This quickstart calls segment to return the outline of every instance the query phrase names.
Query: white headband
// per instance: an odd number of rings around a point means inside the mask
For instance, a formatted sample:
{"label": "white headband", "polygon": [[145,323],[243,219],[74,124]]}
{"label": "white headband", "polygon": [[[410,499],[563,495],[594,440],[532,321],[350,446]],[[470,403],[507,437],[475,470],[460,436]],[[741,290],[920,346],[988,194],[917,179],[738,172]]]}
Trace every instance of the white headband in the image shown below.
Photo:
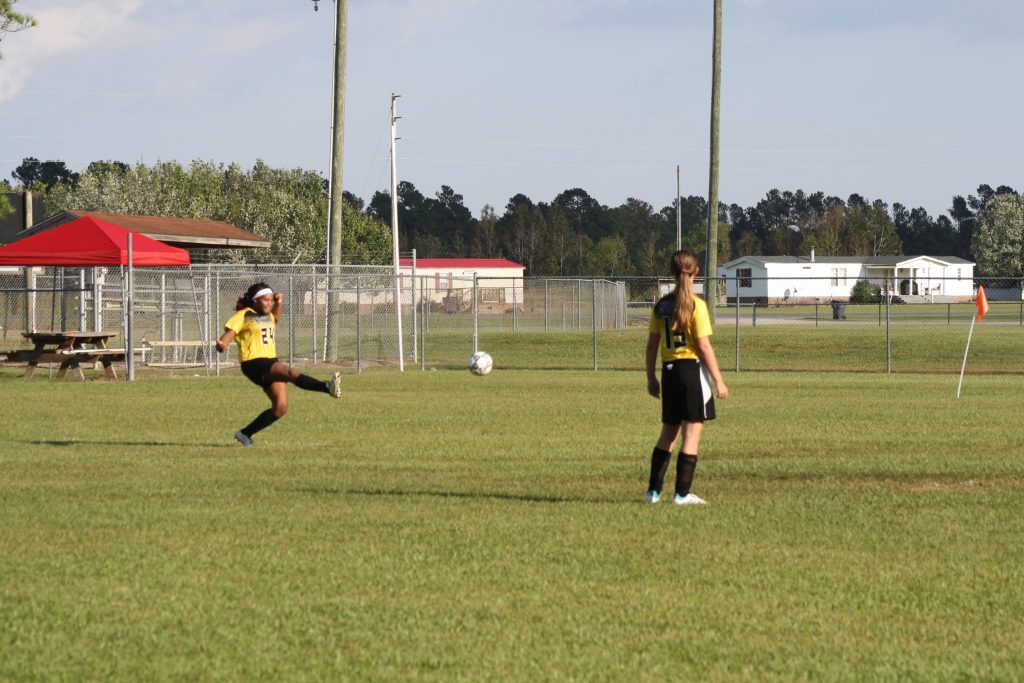
{"label": "white headband", "polygon": [[273,294],[273,290],[270,288],[264,288],[255,293],[252,297],[253,302],[254,301],[259,298],[266,295]]}

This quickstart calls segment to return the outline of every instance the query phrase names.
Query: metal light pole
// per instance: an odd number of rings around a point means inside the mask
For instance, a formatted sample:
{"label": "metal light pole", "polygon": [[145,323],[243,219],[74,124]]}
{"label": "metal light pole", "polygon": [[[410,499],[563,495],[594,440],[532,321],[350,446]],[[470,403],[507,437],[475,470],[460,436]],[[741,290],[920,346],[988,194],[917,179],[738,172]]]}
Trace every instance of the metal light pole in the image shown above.
{"label": "metal light pole", "polygon": [[391,99],[391,214],[393,267],[395,280],[394,285],[394,291],[396,310],[396,321],[399,370],[404,372],[404,356],[402,322],[401,280],[398,232],[397,160],[396,156],[397,124],[397,100],[400,96],[392,93]]}
{"label": "metal light pole", "polygon": [[719,148],[719,132],[721,63],[722,0],[714,0],[714,26],[710,142],[709,187],[707,226],[707,241],[705,265],[705,297],[711,322],[715,321],[717,295],[718,203]]}

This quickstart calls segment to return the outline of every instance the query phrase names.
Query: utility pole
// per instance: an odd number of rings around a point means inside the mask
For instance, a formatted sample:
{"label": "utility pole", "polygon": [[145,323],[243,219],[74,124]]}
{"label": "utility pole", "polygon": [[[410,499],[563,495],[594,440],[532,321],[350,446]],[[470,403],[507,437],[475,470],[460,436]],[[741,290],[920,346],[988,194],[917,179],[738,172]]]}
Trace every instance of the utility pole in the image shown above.
{"label": "utility pole", "polygon": [[400,371],[404,371],[404,357],[402,323],[401,281],[398,230],[397,163],[396,151],[397,129],[397,100],[400,96],[392,93],[391,98],[391,216],[392,238],[392,250],[395,281],[394,290],[396,308],[397,328],[397,339],[399,366]]}
{"label": "utility pole", "polygon": [[714,0],[714,26],[710,138],[709,189],[707,225],[707,241],[705,265],[705,297],[711,322],[714,323],[716,315],[717,291],[718,208],[720,87],[721,83],[721,41],[722,19],[722,0]]}
{"label": "utility pole", "polygon": [[[343,181],[345,86],[347,36],[347,0],[335,0],[336,12],[334,80],[331,157],[329,184],[329,210],[327,263],[328,269],[328,306],[326,326],[325,360],[336,360],[339,356],[337,341],[341,324],[340,272],[341,252],[341,239],[343,228]],[[314,0],[314,10],[318,9],[318,0]]]}
{"label": "utility pole", "polygon": [[677,184],[676,207],[676,250],[678,251],[682,248],[681,243],[682,225],[681,216],[681,170],[679,164],[676,167]]}

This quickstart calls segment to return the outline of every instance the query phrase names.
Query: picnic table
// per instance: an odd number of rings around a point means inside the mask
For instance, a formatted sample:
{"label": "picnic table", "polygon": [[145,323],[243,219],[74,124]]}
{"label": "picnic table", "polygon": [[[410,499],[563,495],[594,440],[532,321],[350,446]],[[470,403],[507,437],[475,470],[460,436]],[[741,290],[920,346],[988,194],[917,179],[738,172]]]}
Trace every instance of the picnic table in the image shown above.
{"label": "picnic table", "polygon": [[24,377],[28,378],[33,375],[39,363],[60,363],[58,378],[64,378],[70,368],[81,379],[85,379],[81,364],[101,362],[107,380],[117,380],[117,375],[111,363],[125,360],[125,349],[109,349],[106,343],[117,334],[104,332],[54,331],[50,332],[26,332],[21,335],[33,344],[35,348],[12,351],[5,354],[8,362],[25,362],[27,365]]}

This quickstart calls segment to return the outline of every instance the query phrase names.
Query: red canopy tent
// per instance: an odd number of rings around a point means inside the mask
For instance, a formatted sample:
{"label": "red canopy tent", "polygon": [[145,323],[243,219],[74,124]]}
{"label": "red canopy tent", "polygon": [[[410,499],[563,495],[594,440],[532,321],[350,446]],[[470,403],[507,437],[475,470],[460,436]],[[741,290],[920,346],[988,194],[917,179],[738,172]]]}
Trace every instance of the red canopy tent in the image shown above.
{"label": "red canopy tent", "polygon": [[[95,266],[126,265],[128,286],[126,303],[127,323],[125,327],[127,380],[134,379],[133,311],[134,289],[132,270],[134,266],[189,266],[190,259],[187,251],[89,216],[85,216],[42,232],[26,237],[0,248],[0,265],[33,266]],[[129,234],[131,244],[129,260]]]}
{"label": "red canopy tent", "polygon": [[[37,266],[49,265],[58,266],[85,266],[128,265],[128,236],[130,231],[107,222],[86,216],[0,247],[0,265]],[[171,246],[137,233],[132,234],[132,266],[178,266],[191,264],[187,250]]]}

